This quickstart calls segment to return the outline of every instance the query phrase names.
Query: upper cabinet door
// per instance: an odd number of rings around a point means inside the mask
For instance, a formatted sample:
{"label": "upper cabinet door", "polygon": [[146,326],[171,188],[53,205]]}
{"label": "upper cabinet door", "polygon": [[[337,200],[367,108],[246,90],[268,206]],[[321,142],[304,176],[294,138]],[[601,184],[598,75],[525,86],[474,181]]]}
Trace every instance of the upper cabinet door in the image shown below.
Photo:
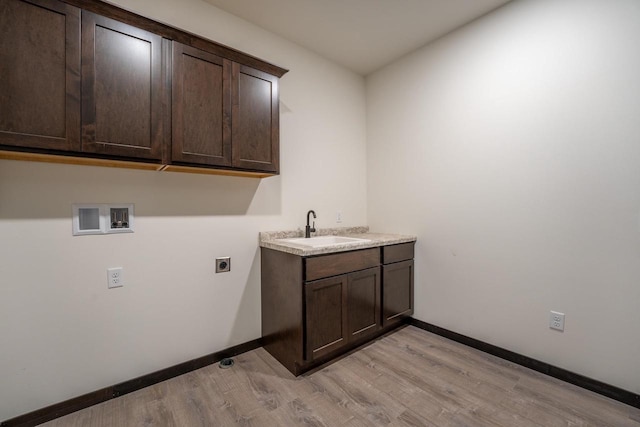
{"label": "upper cabinet door", "polygon": [[67,151],[80,149],[80,9],[55,0],[1,0],[0,5],[0,145]]}
{"label": "upper cabinet door", "polygon": [[278,173],[279,169],[279,117],[278,94],[278,79],[274,76],[237,63],[233,63],[233,83],[232,87],[233,107],[232,137],[233,143],[233,167]]}
{"label": "upper cabinet door", "polygon": [[160,160],[162,156],[163,133],[162,122],[163,117],[162,102],[163,91],[162,78],[162,38],[158,35],[83,10],[82,15],[82,151],[86,152],[134,158]]}
{"label": "upper cabinet door", "polygon": [[231,62],[216,55],[173,41],[172,108],[172,142],[171,161],[217,166],[232,166],[231,127]]}

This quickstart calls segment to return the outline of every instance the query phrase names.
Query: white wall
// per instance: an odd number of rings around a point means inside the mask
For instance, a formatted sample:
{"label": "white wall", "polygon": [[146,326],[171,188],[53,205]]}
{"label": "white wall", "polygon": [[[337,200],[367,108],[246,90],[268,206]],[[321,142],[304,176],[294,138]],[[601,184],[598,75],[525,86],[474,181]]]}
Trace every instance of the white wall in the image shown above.
{"label": "white wall", "polygon": [[[518,0],[367,77],[368,193],[369,225],[418,235],[416,259],[416,318],[635,392],[640,393],[640,308],[640,23],[640,3],[636,0]],[[564,334],[548,328],[549,309],[567,313]]]}
{"label": "white wall", "polygon": [[[281,176],[263,180],[9,161],[0,161],[0,421],[166,367],[260,337],[260,307],[258,231],[302,228],[308,208],[318,212],[317,227],[335,226],[335,210],[342,209],[345,226],[366,224],[365,80],[297,46],[197,0],[117,0],[125,8],[215,40],[292,70],[281,79]],[[71,237],[71,203],[135,203],[136,227],[135,234]],[[121,289],[107,290],[106,268],[123,265],[126,285]],[[232,272],[214,275],[214,257],[227,255],[232,257]]]}

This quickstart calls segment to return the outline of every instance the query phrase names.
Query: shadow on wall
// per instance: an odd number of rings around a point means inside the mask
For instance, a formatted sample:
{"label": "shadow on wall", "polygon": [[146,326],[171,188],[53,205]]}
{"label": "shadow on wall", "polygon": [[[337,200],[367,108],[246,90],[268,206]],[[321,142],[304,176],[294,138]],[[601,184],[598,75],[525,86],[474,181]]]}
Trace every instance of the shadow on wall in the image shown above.
{"label": "shadow on wall", "polygon": [[242,295],[230,334],[234,341],[229,345],[235,345],[255,339],[254,335],[247,336],[247,331],[261,331],[261,291],[260,287],[261,281],[261,265],[260,248],[256,248],[254,254],[253,261],[247,277]]}
{"label": "shadow on wall", "polygon": [[279,176],[260,179],[252,178],[151,171],[100,167],[0,160],[0,219],[70,218],[72,203],[134,203],[136,215],[147,216],[277,215],[281,213],[281,180]]}

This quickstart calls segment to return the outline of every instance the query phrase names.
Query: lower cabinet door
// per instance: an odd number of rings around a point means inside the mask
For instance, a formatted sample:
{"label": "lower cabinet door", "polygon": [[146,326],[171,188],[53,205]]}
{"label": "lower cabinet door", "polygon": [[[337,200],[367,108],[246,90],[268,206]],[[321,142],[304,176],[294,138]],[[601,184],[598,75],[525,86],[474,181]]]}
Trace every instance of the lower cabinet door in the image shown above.
{"label": "lower cabinet door", "polygon": [[380,267],[372,268],[349,274],[348,277],[347,296],[348,318],[347,324],[349,336],[349,341],[353,341],[368,336],[381,328],[380,301]]}
{"label": "lower cabinet door", "polygon": [[383,265],[383,326],[399,321],[404,317],[413,314],[413,309],[414,261],[410,260],[391,264]]}
{"label": "lower cabinet door", "polygon": [[346,344],[348,338],[347,329],[347,291],[348,275],[343,275],[305,283],[306,317],[306,331],[305,360],[313,360],[337,349]]}

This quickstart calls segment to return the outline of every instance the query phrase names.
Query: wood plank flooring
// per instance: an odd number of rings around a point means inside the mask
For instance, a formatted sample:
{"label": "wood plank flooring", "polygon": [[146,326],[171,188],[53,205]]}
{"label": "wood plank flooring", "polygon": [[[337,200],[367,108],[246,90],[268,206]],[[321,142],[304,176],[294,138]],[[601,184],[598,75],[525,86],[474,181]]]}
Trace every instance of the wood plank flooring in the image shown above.
{"label": "wood plank flooring", "polygon": [[640,410],[435,335],[409,325],[326,367],[296,378],[261,348],[235,357],[235,367],[225,370],[212,365],[46,423],[48,427],[71,426],[181,426],[267,426],[354,427],[367,426],[430,427],[461,426],[548,427],[563,426],[640,427]]}

